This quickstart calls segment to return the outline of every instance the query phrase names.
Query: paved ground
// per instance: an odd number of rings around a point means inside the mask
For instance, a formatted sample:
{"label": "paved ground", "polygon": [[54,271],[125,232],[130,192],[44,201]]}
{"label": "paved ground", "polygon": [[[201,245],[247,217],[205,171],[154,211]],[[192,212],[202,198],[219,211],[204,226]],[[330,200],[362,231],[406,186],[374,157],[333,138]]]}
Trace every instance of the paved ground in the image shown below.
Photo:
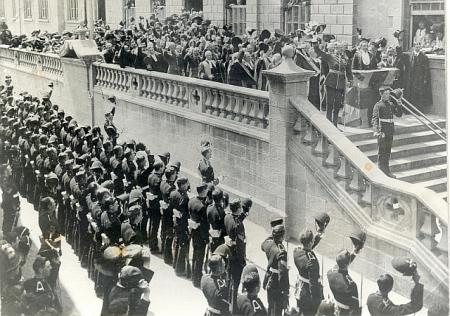
{"label": "paved ground", "polygon": [[[152,256],[152,268],[156,272],[151,284],[151,303],[148,315],[162,316],[179,315],[203,315],[206,307],[206,303],[200,290],[193,287],[190,281],[175,276],[171,267],[165,264],[160,257]],[[75,316],[82,315],[91,316],[100,314],[102,300],[97,298],[94,292],[93,283],[87,276],[87,271],[81,268],[77,258],[68,244],[63,242],[62,248],[63,252],[60,276],[61,292],[62,301],[65,309],[65,315]],[[245,223],[248,239],[247,247],[249,260],[261,267],[260,273],[262,278],[266,259],[260,248],[260,243],[267,235],[265,229],[250,222]],[[32,233],[32,238],[35,244],[38,244],[38,235],[40,231],[38,225],[37,214],[29,203],[22,199],[22,213],[21,220],[22,224],[30,228]],[[356,272],[350,271],[350,273],[360,289],[363,283],[362,302],[366,301],[368,294],[375,291],[376,287],[375,283],[364,278]],[[292,252],[297,245],[289,243],[288,249],[290,257],[290,277],[292,285],[296,283],[296,270],[292,263]],[[334,265],[333,261],[318,254],[322,269],[325,272]],[[408,302],[405,298],[393,293],[390,298],[397,303]],[[31,277],[31,259],[24,270],[25,277]],[[262,301],[266,302],[266,293],[261,293]],[[291,294],[291,305],[295,303]],[[426,315],[425,311],[415,315]],[[325,298],[330,294],[326,291]],[[325,290],[327,286],[325,279]],[[367,314],[366,309],[363,314]]]}

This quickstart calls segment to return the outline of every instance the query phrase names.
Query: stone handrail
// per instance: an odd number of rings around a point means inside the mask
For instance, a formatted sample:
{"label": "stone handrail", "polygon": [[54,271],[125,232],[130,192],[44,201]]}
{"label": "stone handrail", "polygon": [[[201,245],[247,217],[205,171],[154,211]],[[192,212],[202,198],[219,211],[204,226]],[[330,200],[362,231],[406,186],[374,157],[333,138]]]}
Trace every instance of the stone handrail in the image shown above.
{"label": "stone handrail", "polygon": [[101,63],[94,63],[95,75],[95,87],[110,89],[120,92],[131,94],[143,98],[159,102],[176,107],[182,107],[200,113],[232,121],[236,123],[267,130],[268,125],[269,105],[269,96],[268,92],[234,86],[205,80],[130,68],[121,68],[117,65]]}
{"label": "stone handrail", "polygon": [[54,54],[41,53],[14,48],[10,48],[5,45],[0,45],[0,59],[7,62],[11,63],[17,66],[22,67],[36,71],[41,71],[41,72],[56,76],[63,76],[63,69],[60,57],[58,55]]}
{"label": "stone handrail", "polygon": [[301,134],[301,147],[306,146],[317,161],[339,184],[351,199],[357,209],[364,210],[354,216],[359,222],[363,222],[365,227],[375,226],[379,233],[390,232],[397,240],[392,241],[411,245],[411,241],[418,241],[419,247],[415,251],[422,258],[437,257],[441,260],[430,260],[435,269],[442,272],[440,275],[445,278],[447,269],[448,251],[447,239],[448,221],[448,204],[433,191],[419,186],[394,179],[388,177],[380,170],[344,135],[336,132],[336,128],[315,108],[308,101],[303,95],[290,99],[291,105],[297,110],[299,115],[294,127],[294,133]]}

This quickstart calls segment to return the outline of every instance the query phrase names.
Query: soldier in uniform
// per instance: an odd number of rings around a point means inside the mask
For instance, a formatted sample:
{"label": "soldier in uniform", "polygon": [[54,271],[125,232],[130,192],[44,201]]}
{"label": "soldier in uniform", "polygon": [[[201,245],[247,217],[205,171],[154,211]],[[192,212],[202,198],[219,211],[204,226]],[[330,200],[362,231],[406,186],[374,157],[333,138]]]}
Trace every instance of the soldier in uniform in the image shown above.
{"label": "soldier in uniform", "polygon": [[305,232],[301,233],[299,238],[302,245],[294,250],[294,261],[299,273],[299,279],[296,292],[297,305],[299,309],[299,312],[306,316],[314,316],[323,298],[323,288],[320,282],[320,270],[319,263],[313,249],[315,239],[311,230],[306,230]]}
{"label": "soldier in uniform", "polygon": [[381,97],[380,101],[375,104],[373,111],[372,122],[374,134],[378,139],[378,166],[386,175],[392,178],[397,178],[390,172],[389,163],[394,132],[394,115],[398,117],[402,116],[401,99],[402,94],[401,90],[395,90],[399,92],[398,96],[398,101],[391,101],[390,88],[386,86],[379,87],[379,90]]}
{"label": "soldier in uniform", "polygon": [[192,280],[194,287],[200,287],[203,266],[206,248],[209,238],[209,225],[207,220],[206,207],[207,184],[202,183],[196,187],[198,195],[189,201],[188,208],[190,217],[188,220],[190,233],[191,235],[193,247],[192,272]]}
{"label": "soldier in uniform", "polygon": [[241,281],[244,294],[238,295],[237,300],[235,313],[232,315],[247,316],[265,316],[269,315],[264,305],[258,296],[261,287],[261,283],[258,271],[256,265],[247,265],[244,269],[242,273],[242,277]]}
{"label": "soldier in uniform", "polygon": [[167,168],[165,172],[165,179],[161,183],[160,187],[161,195],[162,199],[160,200],[160,204],[162,216],[161,233],[161,240],[163,257],[165,263],[171,265],[173,264],[172,245],[174,237],[173,226],[173,209],[170,204],[170,195],[172,191],[176,190],[175,182],[176,178],[176,173],[175,169],[171,168]]}
{"label": "soldier in uniform", "polygon": [[230,206],[231,213],[226,214],[224,221],[226,232],[231,240],[231,255],[229,261],[231,285],[231,294],[232,312],[234,312],[236,305],[237,294],[242,271],[246,264],[246,238],[245,229],[243,222],[246,216],[242,210],[241,201],[238,199],[231,201]]}
{"label": "soldier in uniform", "polygon": [[178,190],[175,190],[170,193],[170,204],[173,210],[174,231],[173,254],[173,265],[176,275],[190,277],[190,269],[188,257],[189,251],[188,221],[189,215],[188,209],[189,197],[187,193],[189,188],[189,180],[185,177],[181,177],[177,179],[177,184]]}
{"label": "soldier in uniform", "polygon": [[209,233],[211,241],[210,246],[212,254],[217,247],[225,242],[224,237],[226,233],[224,224],[225,212],[223,205],[223,194],[220,189],[216,188],[212,193],[212,197],[213,203],[208,206],[207,211],[207,215],[208,221],[211,227]]}
{"label": "soldier in uniform", "polygon": [[208,307],[205,316],[217,316],[230,315],[230,306],[228,302],[228,289],[229,285],[227,281],[223,276],[225,271],[225,265],[221,255],[212,255],[208,262],[208,266],[210,270],[210,273],[202,276],[201,283],[201,289],[208,303]]}
{"label": "soldier in uniform", "polygon": [[339,110],[343,107],[345,95],[346,85],[347,81],[352,85],[353,79],[353,75],[351,69],[351,62],[344,52],[344,47],[343,43],[336,43],[336,51],[331,54],[320,50],[317,41],[314,44],[314,49],[319,58],[328,65],[329,71],[325,79],[327,114],[327,119],[337,127]]}
{"label": "soldier in uniform", "polygon": [[377,279],[378,291],[369,295],[367,301],[367,306],[369,311],[372,316],[408,315],[413,314],[421,310],[423,306],[423,292],[424,288],[423,284],[419,283],[420,279],[420,275],[417,271],[417,264],[410,259],[398,257],[393,259],[392,263],[393,267],[405,276],[411,276],[414,283],[414,285],[411,291],[410,300],[408,303],[399,305],[394,304],[389,298],[389,292],[392,290],[394,281],[391,275],[387,274],[383,274]]}
{"label": "soldier in uniform", "polygon": [[[214,170],[212,166],[210,161],[212,153],[212,150],[208,142],[208,144],[203,145],[201,149],[202,158],[199,163],[198,168],[199,171],[203,182],[206,183],[216,182],[217,181],[214,174]],[[214,183],[217,184],[219,183]]]}
{"label": "soldier in uniform", "polygon": [[339,310],[339,315],[344,316],[354,316],[361,315],[361,310],[359,300],[357,284],[353,281],[348,272],[348,267],[357,255],[354,250],[352,254],[346,250],[342,250],[337,254],[336,259],[337,265],[327,272],[327,276],[329,285],[334,297],[336,306],[335,308]]}
{"label": "soldier in uniform", "polygon": [[265,252],[268,262],[267,268],[263,284],[263,288],[267,290],[268,304],[268,314],[271,316],[281,316],[284,309],[286,309],[288,305],[289,291],[289,276],[287,266],[287,252],[283,244],[285,230],[282,218],[278,218],[271,221],[272,235],[263,242],[261,246],[262,251]]}

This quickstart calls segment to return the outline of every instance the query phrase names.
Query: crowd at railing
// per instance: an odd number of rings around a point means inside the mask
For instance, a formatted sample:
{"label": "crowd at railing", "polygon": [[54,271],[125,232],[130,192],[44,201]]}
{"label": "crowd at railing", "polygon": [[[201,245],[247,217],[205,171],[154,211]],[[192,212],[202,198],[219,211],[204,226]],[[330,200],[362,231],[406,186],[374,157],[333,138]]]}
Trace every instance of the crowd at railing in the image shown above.
{"label": "crowd at railing", "polygon": [[[162,256],[165,263],[173,266],[176,275],[191,279],[194,286],[200,288],[208,301],[208,315],[286,315],[300,312],[305,314],[334,315],[335,311],[361,314],[361,306],[357,287],[348,272],[348,267],[364,246],[365,234],[360,232],[351,235],[354,249],[340,251],[336,258],[337,265],[326,274],[334,300],[324,300],[319,264],[313,250],[322,238],[330,219],[326,212],[315,216],[316,232],[307,229],[299,235],[301,246],[294,250],[294,261],[299,274],[294,293],[298,310],[288,307],[290,286],[287,265],[287,251],[284,245],[285,231],[283,219],[271,220],[272,234],[260,245],[269,263],[262,283],[255,265],[247,265],[245,219],[253,206],[250,199],[230,199],[220,188],[211,163],[212,143],[201,141],[201,157],[198,168],[202,181],[195,187],[196,195],[191,195],[189,180],[181,174],[181,163],[173,160],[170,153],[155,154],[145,145],[132,140],[122,141],[113,122],[115,109],[105,115],[104,134],[99,126],[84,126],[51,102],[52,84],[49,92],[41,100],[23,91],[16,96],[9,76],[1,92],[0,147],[3,224],[3,237],[0,255],[2,308],[9,315],[60,315],[64,305],[58,296],[57,286],[62,242],[68,241],[93,282],[95,290],[103,299],[102,315],[118,314],[145,315],[149,307],[149,284],[154,273],[150,266],[150,253]],[[400,257],[392,262],[395,269],[413,277],[414,283],[410,304],[396,306],[387,298],[394,284],[390,274],[383,274],[378,280],[379,292],[370,295],[367,302],[369,312],[378,315],[387,309],[412,313],[422,308],[423,289],[415,264]],[[33,204],[39,215],[41,241],[37,257],[27,259],[30,243],[27,228],[16,227],[18,217],[25,216],[31,210],[20,210],[19,194]],[[34,277],[23,283],[21,270],[25,260],[33,260]],[[267,291],[268,309],[258,296],[261,286]],[[242,285],[243,295],[237,292]],[[115,97],[108,99],[115,104]]]}

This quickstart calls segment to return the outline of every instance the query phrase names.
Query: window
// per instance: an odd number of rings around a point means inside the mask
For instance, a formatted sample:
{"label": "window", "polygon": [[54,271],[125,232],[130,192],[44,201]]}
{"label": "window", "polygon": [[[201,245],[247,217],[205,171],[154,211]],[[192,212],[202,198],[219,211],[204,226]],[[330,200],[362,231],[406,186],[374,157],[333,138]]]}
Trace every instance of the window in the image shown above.
{"label": "window", "polygon": [[239,36],[244,34],[246,29],[246,6],[244,5],[230,5],[231,9],[231,21],[232,29],[235,34]]}
{"label": "window", "polygon": [[285,23],[286,21],[285,33],[289,33],[294,32],[302,28],[302,26],[310,21],[310,6],[305,3],[300,4],[295,4],[288,6],[285,12]]}
{"label": "window", "polygon": [[[409,45],[413,45],[415,36],[420,23],[423,22],[425,25],[426,32],[429,33],[433,25],[445,24],[445,0],[410,0],[410,12],[411,16],[409,28],[410,28],[410,32]],[[430,35],[434,41],[435,34],[430,34]]]}
{"label": "window", "polygon": [[27,19],[31,19],[32,17],[32,0],[24,0],[24,18]]}
{"label": "window", "polygon": [[67,11],[68,11],[67,15],[67,19],[70,21],[77,21],[78,19],[78,0],[67,0]]}
{"label": "window", "polygon": [[6,17],[5,14],[5,0],[0,0],[0,18],[4,18]]}
{"label": "window", "polygon": [[39,19],[44,19],[44,20],[48,19],[48,0],[39,0],[38,5],[39,15]]}

